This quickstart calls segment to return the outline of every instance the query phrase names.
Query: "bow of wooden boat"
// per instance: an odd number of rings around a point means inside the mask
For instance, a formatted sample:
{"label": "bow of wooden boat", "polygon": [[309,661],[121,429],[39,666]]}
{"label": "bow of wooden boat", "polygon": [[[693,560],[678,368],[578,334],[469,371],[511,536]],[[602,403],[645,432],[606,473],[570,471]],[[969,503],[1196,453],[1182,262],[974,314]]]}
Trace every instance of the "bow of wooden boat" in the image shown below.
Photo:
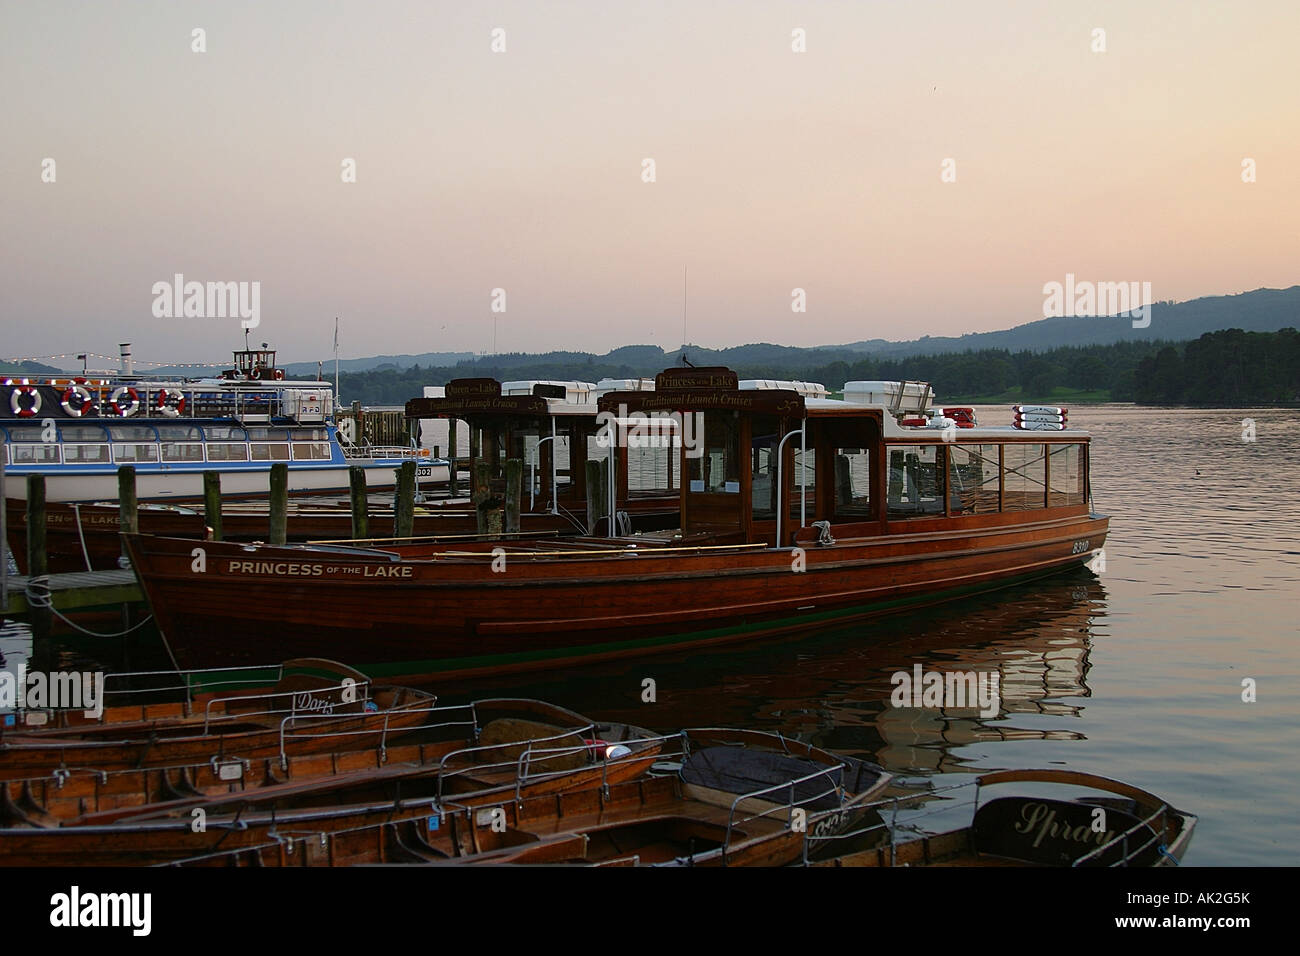
{"label": "bow of wooden boat", "polygon": [[[1156,867],[1178,865],[1189,846],[1197,816],[1175,808],[1154,794],[1133,785],[1090,773],[1055,768],[994,771],[964,782],[874,802],[865,808],[871,814],[865,825],[841,837],[866,845],[832,855],[814,865],[886,867],[899,866],[1121,866]],[[921,821],[968,803],[971,809],[970,823],[953,829],[932,830]],[[1018,794],[984,799],[985,790],[1019,784]]]}

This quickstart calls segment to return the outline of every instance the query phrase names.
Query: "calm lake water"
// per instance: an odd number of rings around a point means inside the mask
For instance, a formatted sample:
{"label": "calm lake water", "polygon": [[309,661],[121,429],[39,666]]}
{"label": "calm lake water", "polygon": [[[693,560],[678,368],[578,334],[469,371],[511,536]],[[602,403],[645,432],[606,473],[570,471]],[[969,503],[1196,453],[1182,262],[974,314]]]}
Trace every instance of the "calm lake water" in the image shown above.
{"label": "calm lake water", "polygon": [[[941,607],[796,638],[690,655],[654,657],[563,672],[437,688],[446,704],[496,694],[539,696],[594,716],[625,720],[664,732],[687,726],[732,725],[777,731],[876,762],[920,785],[999,768],[1059,766],[1098,773],[1142,786],[1200,817],[1186,865],[1293,865],[1300,831],[1300,650],[1300,445],[1291,441],[1294,412],[1079,406],[1071,409],[1071,422],[1092,431],[1094,506],[1112,519],[1102,572],[1078,572]],[[919,664],[925,671],[984,670],[1001,674],[1001,708],[986,719],[974,710],[893,708],[891,675]],[[31,646],[22,630],[12,628],[0,638],[0,650],[12,663]],[[1001,424],[1009,417],[1006,408],[979,409],[981,422]],[[1241,700],[1246,677],[1257,683],[1257,702]],[[641,702],[644,679],[655,680],[656,702]],[[1243,417],[1254,419],[1256,441],[1243,442]]]}

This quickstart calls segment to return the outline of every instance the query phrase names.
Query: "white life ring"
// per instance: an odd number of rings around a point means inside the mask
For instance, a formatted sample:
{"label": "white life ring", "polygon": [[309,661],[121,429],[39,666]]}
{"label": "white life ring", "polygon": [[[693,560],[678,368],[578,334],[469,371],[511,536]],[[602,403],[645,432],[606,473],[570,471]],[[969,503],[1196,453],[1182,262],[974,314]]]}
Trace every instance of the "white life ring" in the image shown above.
{"label": "white life ring", "polygon": [[[23,379],[20,385],[12,390],[10,402],[11,412],[18,417],[23,418],[34,417],[40,410],[42,402],[41,396],[38,390],[29,384],[27,379]],[[30,401],[24,402],[24,398]]]}
{"label": "white life ring", "polygon": [[[115,415],[124,418],[132,416],[139,410],[141,402],[139,394],[135,389],[129,386],[121,386],[114,390],[110,398],[110,408]],[[128,400],[124,404],[123,399]]]}
{"label": "white life ring", "polygon": [[71,384],[64,390],[60,404],[65,413],[72,417],[81,417],[93,404],[93,398],[89,390],[80,384]]}
{"label": "white life ring", "polygon": [[180,390],[172,389],[163,389],[158,392],[154,404],[155,410],[166,417],[173,418],[183,413],[186,402],[185,396]]}

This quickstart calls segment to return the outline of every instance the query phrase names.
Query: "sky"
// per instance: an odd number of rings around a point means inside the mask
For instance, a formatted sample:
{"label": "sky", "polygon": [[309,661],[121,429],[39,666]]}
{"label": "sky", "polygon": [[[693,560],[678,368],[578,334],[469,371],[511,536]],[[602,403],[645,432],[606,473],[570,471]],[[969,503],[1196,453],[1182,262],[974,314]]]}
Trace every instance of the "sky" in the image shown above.
{"label": "sky", "polygon": [[329,2],[0,2],[0,359],[132,348],[139,362],[223,362],[244,340],[241,320],[160,303],[157,282],[256,282],[259,308],[253,338],[279,348],[281,361],[330,360],[336,315],[343,358],[389,353],[604,350],[626,344],[729,346],[762,341],[805,346],[995,330],[1042,318],[1046,282],[1150,282],[1154,300],[1178,300],[1300,283],[1300,3],[1279,2],[766,2]]}

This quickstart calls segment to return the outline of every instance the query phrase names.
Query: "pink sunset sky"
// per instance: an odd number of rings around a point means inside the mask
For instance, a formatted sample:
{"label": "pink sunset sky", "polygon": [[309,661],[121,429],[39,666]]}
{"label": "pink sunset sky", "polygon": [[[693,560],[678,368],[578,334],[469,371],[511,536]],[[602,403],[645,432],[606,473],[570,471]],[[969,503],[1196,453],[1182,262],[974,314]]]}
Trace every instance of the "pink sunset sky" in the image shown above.
{"label": "pink sunset sky", "polygon": [[[506,290],[506,312],[496,317],[501,352],[682,344],[683,267],[689,268],[687,339],[714,348],[760,341],[805,346],[1001,329],[1043,317],[1043,285],[1072,273],[1081,280],[1150,282],[1155,299],[1183,299],[1300,283],[1300,3],[1278,2],[713,2],[104,2],[0,2],[0,72],[6,109],[0,147],[0,357],[106,352],[129,340],[141,361],[222,362],[243,341],[238,318],[154,316],[152,286],[181,272],[187,280],[260,282],[261,325],[252,332],[291,362],[331,358],[334,316],[342,317],[341,355],[492,350],[492,290]],[[807,312],[791,311],[793,289],[806,291]],[[342,163],[354,158],[357,182],[343,182]],[[643,160],[654,160],[655,182],[643,182]],[[1245,159],[1254,160],[1255,182],[1242,182]],[[505,51],[493,51],[493,30],[504,30]],[[193,51],[195,28],[203,30],[206,52]]]}

